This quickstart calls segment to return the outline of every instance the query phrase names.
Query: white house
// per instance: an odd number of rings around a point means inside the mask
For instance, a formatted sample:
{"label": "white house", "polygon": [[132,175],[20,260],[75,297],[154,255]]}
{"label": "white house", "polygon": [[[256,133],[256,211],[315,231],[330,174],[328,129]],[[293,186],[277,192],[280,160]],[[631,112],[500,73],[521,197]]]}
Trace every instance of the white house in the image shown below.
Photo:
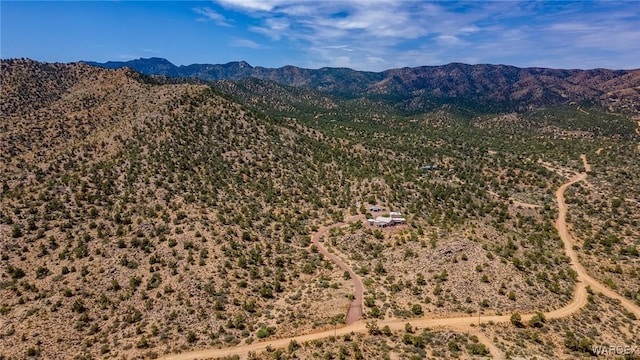
{"label": "white house", "polygon": [[368,219],[369,225],[379,227],[383,227],[394,226],[398,224],[402,224],[406,223],[406,219],[401,216],[403,215],[399,212],[390,212],[388,217],[379,216],[374,219]]}

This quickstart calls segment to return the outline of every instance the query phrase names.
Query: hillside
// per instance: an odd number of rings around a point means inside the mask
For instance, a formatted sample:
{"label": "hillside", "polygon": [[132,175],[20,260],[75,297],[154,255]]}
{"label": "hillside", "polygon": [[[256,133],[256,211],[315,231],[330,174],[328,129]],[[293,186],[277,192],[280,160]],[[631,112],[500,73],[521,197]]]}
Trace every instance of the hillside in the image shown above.
{"label": "hillside", "polygon": [[3,83],[42,84],[42,79],[61,79],[69,86],[55,95],[17,96],[12,87],[3,87],[3,99],[17,98],[16,110],[45,97],[51,101],[26,113],[6,111],[2,119],[2,281],[3,343],[14,349],[6,355],[21,358],[34,351],[47,358],[65,358],[83,354],[103,357],[118,354],[138,354],[214,342],[233,344],[254,333],[261,324],[270,324],[280,312],[296,311],[274,306],[286,296],[298,294],[296,302],[303,308],[317,296],[337,297],[319,309],[318,318],[291,320],[287,323],[304,328],[339,315],[345,298],[320,287],[309,294],[303,291],[311,279],[321,275],[343,287],[340,273],[325,267],[319,256],[309,252],[304,242],[310,225],[324,220],[332,213],[326,196],[345,180],[326,172],[335,158],[356,159],[358,155],[345,156],[343,146],[309,130],[281,127],[221,97],[206,85],[152,85],[130,70],[109,71],[81,64],[47,67],[32,61],[10,60],[3,63]]}
{"label": "hillside", "polygon": [[[352,218],[345,226],[333,226],[319,241],[351,268],[363,285],[362,322],[393,321],[393,329],[289,345],[288,350],[269,351],[262,356],[371,358],[420,356],[470,358],[483,354],[574,359],[592,354],[586,343],[635,345],[640,337],[638,319],[615,301],[594,292],[585,307],[568,317],[511,324],[484,324],[470,335],[455,328],[409,329],[403,323],[441,318],[488,316],[552,311],[573,303],[577,277],[554,223],[558,212],[554,191],[585,168],[580,153],[593,165],[585,180],[567,190],[568,220],[576,252],[591,276],[640,306],[639,184],[637,119],[596,106],[552,106],[515,113],[484,114],[442,103],[429,112],[405,113],[399,100],[347,96],[255,78],[207,82],[142,75],[130,69],[109,70],[84,64],[44,64],[29,60],[2,60],[0,171],[2,175],[0,214],[0,358],[154,358],[212,348],[226,348],[344,328],[354,286],[351,275],[323,256],[312,241],[320,229]],[[408,224],[385,228],[370,227],[364,219],[388,214],[400,210]],[[369,210],[374,204],[386,209],[382,213]]]}
{"label": "hillside", "polygon": [[455,63],[439,66],[393,69],[377,73],[357,71],[344,68],[307,69],[290,66],[279,68],[252,67],[245,62],[233,62],[222,65],[196,64],[185,66],[176,66],[164,59],[150,58],[126,62],[88,63],[107,68],[130,67],[143,73],[187,78],[192,77],[210,81],[221,80],[241,80],[249,77],[276,82],[280,84],[316,90],[341,95],[393,101],[396,107],[405,111],[418,112],[432,110],[442,104],[470,107],[485,112],[520,110],[573,103],[588,104],[597,104],[617,111],[640,112],[640,69],[630,70],[610,70],[604,69],[582,70],[570,70],[539,68],[520,68],[502,65],[470,65]]}

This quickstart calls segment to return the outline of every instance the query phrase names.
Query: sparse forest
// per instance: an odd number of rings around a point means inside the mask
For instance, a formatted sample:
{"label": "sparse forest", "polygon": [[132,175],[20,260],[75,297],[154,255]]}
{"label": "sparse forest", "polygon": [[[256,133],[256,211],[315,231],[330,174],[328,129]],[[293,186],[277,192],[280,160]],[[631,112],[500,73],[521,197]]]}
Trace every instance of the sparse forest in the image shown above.
{"label": "sparse forest", "polygon": [[499,324],[481,323],[475,335],[440,329],[377,329],[374,325],[381,320],[544,312],[562,307],[572,299],[576,277],[554,224],[558,211],[554,191],[574,174],[586,171],[579,155],[585,153],[591,166],[587,180],[567,189],[568,218],[581,262],[593,277],[640,307],[640,166],[636,115],[611,111],[598,105],[570,105],[508,113],[487,113],[471,106],[442,105],[425,113],[401,108],[385,99],[346,97],[254,79],[205,83],[145,76],[128,69],[108,70],[81,64],[45,64],[19,59],[2,61],[0,260],[0,358],[159,358],[167,354],[281,338],[344,326],[353,290],[351,278],[311,245],[311,235],[322,226],[339,222],[352,215],[378,216],[367,209],[374,204],[404,214],[408,224],[381,230],[358,221],[330,231],[320,241],[352,267],[364,282],[364,321],[371,325],[368,332],[303,343],[291,342],[288,347],[251,355],[257,358],[464,358],[488,356],[485,338],[508,357],[577,358],[589,355],[593,344],[639,345],[638,319],[603,295],[591,294],[586,308],[567,318],[547,320],[543,318]]}

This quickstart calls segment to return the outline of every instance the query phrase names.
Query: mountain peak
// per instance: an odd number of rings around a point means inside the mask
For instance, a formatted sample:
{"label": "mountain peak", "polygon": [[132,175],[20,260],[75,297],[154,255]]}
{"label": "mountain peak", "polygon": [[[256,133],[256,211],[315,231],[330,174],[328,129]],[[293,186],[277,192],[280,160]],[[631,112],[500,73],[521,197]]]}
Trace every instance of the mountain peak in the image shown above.
{"label": "mountain peak", "polygon": [[223,65],[222,66],[222,67],[227,68],[235,68],[243,70],[248,69],[253,69],[253,68],[250,64],[245,61],[232,61],[234,62],[229,62]]}
{"label": "mountain peak", "polygon": [[167,65],[176,66],[168,60],[164,58],[156,57],[151,57],[149,58],[141,58],[133,60],[133,61],[144,62],[151,62],[157,64]]}

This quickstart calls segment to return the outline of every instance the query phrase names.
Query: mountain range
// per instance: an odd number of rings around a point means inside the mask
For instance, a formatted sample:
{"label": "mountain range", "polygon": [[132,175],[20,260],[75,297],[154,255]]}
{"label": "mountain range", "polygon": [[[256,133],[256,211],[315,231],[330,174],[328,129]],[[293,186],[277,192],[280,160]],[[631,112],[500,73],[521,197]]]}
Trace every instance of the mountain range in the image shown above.
{"label": "mountain range", "polygon": [[472,65],[453,63],[441,66],[427,66],[392,69],[380,72],[358,71],[346,68],[332,68],[308,69],[292,66],[276,68],[254,67],[243,61],[220,64],[197,64],[177,66],[163,58],[149,58],[122,62],[85,62],[91,65],[113,69],[129,67],[144,74],[183,78],[196,78],[207,81],[230,80],[234,81],[251,78],[275,82],[282,85],[314,90],[342,96],[387,101],[404,110],[411,112],[431,110],[446,103],[470,107],[484,112],[519,111],[535,108],[575,103],[600,105],[615,111],[640,112],[640,69],[626,70],[593,69],[589,70],[537,68],[521,68],[504,65]]}

